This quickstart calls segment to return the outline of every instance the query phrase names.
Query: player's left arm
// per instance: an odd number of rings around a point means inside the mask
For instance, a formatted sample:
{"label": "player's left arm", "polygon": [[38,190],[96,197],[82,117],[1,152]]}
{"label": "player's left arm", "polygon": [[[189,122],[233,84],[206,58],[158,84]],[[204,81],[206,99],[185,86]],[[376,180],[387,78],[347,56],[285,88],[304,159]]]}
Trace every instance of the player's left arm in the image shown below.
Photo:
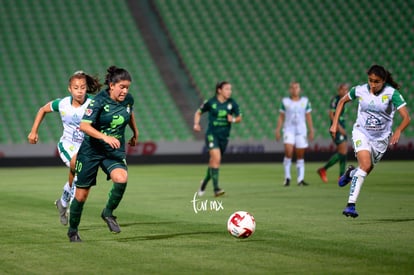
{"label": "player's left arm", "polygon": [[129,141],[129,145],[133,146],[137,145],[138,142],[139,132],[138,128],[136,124],[136,121],[134,112],[132,111],[130,118],[129,125],[133,133],[133,135]]}
{"label": "player's left arm", "polygon": [[314,137],[314,132],[312,116],[310,111],[306,113],[306,119],[308,130],[308,136],[310,141],[313,141]]}
{"label": "player's left arm", "polygon": [[390,144],[392,145],[398,143],[399,140],[402,132],[407,128],[410,123],[410,116],[407,109],[405,100],[404,99],[397,89],[393,94],[392,99],[392,103],[397,109],[402,119],[401,123],[399,125],[395,130],[390,139]]}
{"label": "player's left arm", "polygon": [[410,123],[411,119],[406,106],[404,106],[400,108],[399,107],[398,111],[402,119],[402,120],[398,127],[396,128],[391,137],[390,142],[391,145],[398,143],[399,140],[402,132],[407,128]]}
{"label": "player's left arm", "polygon": [[240,123],[242,120],[242,114],[238,105],[235,101],[233,105],[234,109],[233,112],[227,115],[227,121],[230,123]]}

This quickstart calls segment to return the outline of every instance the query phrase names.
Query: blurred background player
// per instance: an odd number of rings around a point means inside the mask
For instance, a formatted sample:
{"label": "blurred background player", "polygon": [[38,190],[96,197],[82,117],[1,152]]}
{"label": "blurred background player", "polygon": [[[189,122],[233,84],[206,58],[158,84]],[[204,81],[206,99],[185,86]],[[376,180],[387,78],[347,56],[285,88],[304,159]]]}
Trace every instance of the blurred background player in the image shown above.
{"label": "blurred background player", "polygon": [[301,90],[299,82],[291,82],[289,86],[289,92],[290,96],[282,99],[281,105],[279,111],[279,115],[275,132],[276,140],[279,141],[281,137],[280,132],[283,124],[283,139],[285,155],[283,161],[285,176],[284,186],[290,186],[291,176],[290,170],[295,147],[296,149],[297,182],[299,186],[306,186],[309,184],[304,181],[305,171],[305,164],[304,157],[305,151],[308,146],[308,129],[309,131],[309,140],[313,141],[314,133],[311,112],[312,110],[311,105],[307,97],[300,96]]}
{"label": "blurred background player", "polygon": [[208,119],[209,121],[207,130],[205,134],[205,144],[208,149],[210,158],[207,172],[205,178],[201,181],[201,185],[197,195],[201,196],[204,195],[205,189],[210,179],[212,179],[215,197],[220,196],[226,193],[219,186],[219,170],[222,156],[226,149],[229,139],[232,124],[241,122],[242,116],[239,106],[235,100],[231,98],[232,92],[232,85],[228,82],[224,81],[216,84],[215,96],[205,101],[195,113],[194,118],[194,131],[199,132],[201,131],[200,120],[203,113],[208,112],[209,114]]}
{"label": "blurred background player", "polygon": [[[331,157],[325,165],[317,170],[317,172],[324,183],[328,182],[327,174],[327,170],[338,162],[339,162],[339,176],[343,175],[345,171],[346,165],[347,153],[348,149],[347,134],[345,129],[346,125],[345,118],[346,108],[344,107],[339,117],[338,131],[332,139],[336,146],[337,152],[333,155]],[[338,102],[342,97],[348,93],[349,89],[349,84],[343,83],[338,86],[337,95],[332,98],[330,104],[329,115],[331,125],[334,118],[335,112]]]}
{"label": "blurred background player", "polygon": [[39,109],[34,121],[31,131],[28,136],[28,143],[35,144],[39,141],[38,133],[38,129],[46,114],[53,112],[59,112],[61,117],[63,128],[63,133],[57,146],[61,159],[69,169],[69,177],[63,188],[62,197],[54,202],[59,212],[60,218],[60,222],[64,225],[68,224],[67,213],[68,204],[74,193],[74,187],[73,183],[75,172],[75,167],[76,155],[81,144],[84,138],[84,133],[79,128],[80,122],[86,108],[91,100],[88,94],[92,94],[99,90],[101,86],[98,79],[87,74],[82,71],[76,71],[70,78],[68,88],[70,95],[61,99],[56,99],[47,103]]}
{"label": "blurred background player", "polygon": [[128,176],[127,169],[125,145],[125,129],[128,124],[134,134],[128,143],[132,146],[136,146],[138,139],[138,131],[133,110],[134,98],[129,92],[132,79],[128,71],[111,65],[107,70],[105,81],[107,88],[97,94],[88,106],[82,119],[80,124],[80,128],[85,134],[85,138],[79,150],[76,162],[76,174],[77,176],[75,196],[70,206],[69,226],[67,235],[68,235],[70,242],[81,242],[78,230],[84,205],[89,195],[90,188],[96,184],[96,178],[100,166],[107,175],[113,182],[106,205],[101,214],[101,218],[105,221],[110,231],[114,233],[122,232],[113,213],[113,211],[117,208],[123,197],[127,184]]}
{"label": "blurred background player", "polygon": [[[358,111],[356,121],[353,127],[352,135],[353,145],[358,162],[358,167],[349,166],[344,175],[340,177],[338,184],[341,188],[351,182],[350,191],[347,205],[343,211],[343,215],[355,218],[359,216],[355,207],[362,186],[366,176],[371,172],[374,167],[381,159],[385,153],[389,144],[393,145],[398,143],[402,132],[410,124],[410,117],[406,106],[406,102],[398,90],[400,88],[399,84],[394,81],[390,72],[380,65],[373,65],[367,71],[368,79],[368,83],[353,87],[350,92],[339,100],[334,119],[330,129],[332,136],[335,137],[338,130],[339,118],[345,104],[352,100],[358,100]],[[392,133],[392,127],[395,111],[398,111],[402,119],[398,127]]]}

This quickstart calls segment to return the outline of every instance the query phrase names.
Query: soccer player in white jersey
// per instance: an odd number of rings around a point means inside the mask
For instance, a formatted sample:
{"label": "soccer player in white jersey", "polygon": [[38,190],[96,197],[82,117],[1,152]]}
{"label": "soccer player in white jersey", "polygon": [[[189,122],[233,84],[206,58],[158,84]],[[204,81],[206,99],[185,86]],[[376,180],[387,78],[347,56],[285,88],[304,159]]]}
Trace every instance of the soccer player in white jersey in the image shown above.
{"label": "soccer player in white jersey", "polygon": [[304,157],[305,151],[308,146],[308,137],[312,142],[314,134],[311,112],[312,108],[308,98],[300,95],[301,90],[299,82],[291,82],[289,88],[290,96],[282,99],[277,125],[275,132],[277,141],[279,141],[281,136],[280,132],[283,124],[283,139],[285,154],[283,162],[285,174],[284,186],[290,186],[291,176],[290,170],[295,147],[297,174],[297,182],[299,186],[305,186],[309,184],[304,181],[305,171],[305,164]]}
{"label": "soccer player in white jersey", "polygon": [[101,86],[98,79],[87,74],[82,71],[76,71],[70,78],[68,88],[70,96],[53,100],[47,103],[40,108],[34,120],[31,131],[28,136],[28,143],[35,144],[39,141],[38,132],[39,126],[47,113],[56,112],[60,113],[63,126],[63,133],[57,146],[61,159],[69,169],[69,177],[64,186],[61,198],[55,201],[60,217],[60,221],[63,225],[67,225],[68,221],[67,214],[68,205],[71,199],[74,195],[74,184],[76,155],[84,137],[84,133],[80,131],[79,126],[86,108],[91,100],[89,95],[99,90]]}
{"label": "soccer player in white jersey", "polygon": [[[347,205],[343,211],[343,215],[355,218],[358,216],[355,205],[365,178],[372,170],[375,164],[380,161],[387,149],[389,143],[392,145],[398,143],[402,132],[410,124],[410,117],[406,106],[406,102],[398,90],[400,87],[393,79],[391,73],[383,67],[379,65],[373,65],[367,71],[368,79],[368,83],[356,86],[351,89],[348,94],[343,97],[339,100],[334,119],[330,129],[332,136],[335,136],[338,128],[338,122],[340,114],[345,104],[352,100],[358,100],[359,105],[356,121],[353,127],[352,135],[353,145],[358,162],[358,167],[349,166],[344,175],[339,178],[338,185],[342,187],[351,182],[350,191]],[[401,122],[393,132],[392,127],[395,111],[398,111],[402,119]]]}

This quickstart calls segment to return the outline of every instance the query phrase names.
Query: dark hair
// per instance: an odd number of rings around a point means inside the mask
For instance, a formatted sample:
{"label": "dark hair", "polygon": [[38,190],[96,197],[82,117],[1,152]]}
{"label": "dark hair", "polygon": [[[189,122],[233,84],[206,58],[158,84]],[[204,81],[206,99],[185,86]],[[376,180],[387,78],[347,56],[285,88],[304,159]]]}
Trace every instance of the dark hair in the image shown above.
{"label": "dark hair", "polygon": [[82,71],[77,71],[70,77],[69,81],[69,85],[71,83],[73,79],[80,79],[84,78],[86,81],[87,86],[87,90],[86,92],[91,94],[95,93],[101,89],[102,85],[99,81],[98,77],[94,76],[92,76]]}
{"label": "dark hair", "polygon": [[117,66],[110,66],[107,70],[107,74],[105,80],[105,84],[109,86],[111,82],[112,83],[117,83],[123,80],[133,81],[128,71],[124,69],[116,67]]}
{"label": "dark hair", "polygon": [[368,75],[374,74],[376,75],[382,79],[391,86],[396,89],[400,89],[400,85],[393,80],[392,75],[389,71],[386,70],[383,66],[377,65],[373,65],[368,69],[367,74]]}
{"label": "dark hair", "polygon": [[231,84],[227,81],[220,81],[222,82],[218,82],[216,85],[215,92],[217,94],[219,89],[222,89],[224,85],[229,84]]}

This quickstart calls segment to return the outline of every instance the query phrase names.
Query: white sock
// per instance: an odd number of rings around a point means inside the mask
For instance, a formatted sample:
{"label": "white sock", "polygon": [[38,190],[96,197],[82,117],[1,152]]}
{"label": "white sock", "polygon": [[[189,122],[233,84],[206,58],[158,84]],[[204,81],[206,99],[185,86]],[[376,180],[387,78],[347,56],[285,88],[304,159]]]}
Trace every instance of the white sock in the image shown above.
{"label": "white sock", "polygon": [[76,190],[76,184],[75,184],[77,180],[77,176],[75,176],[72,183],[71,192],[70,203],[71,203],[75,196]]}
{"label": "white sock", "polygon": [[63,192],[60,201],[61,199],[62,206],[66,208],[70,200],[71,196],[71,187],[69,186],[69,182],[66,182],[66,183],[63,188]]}
{"label": "white sock", "polygon": [[351,181],[350,191],[349,196],[348,203],[356,203],[357,200],[362,186],[364,181],[367,174],[367,173],[359,168],[358,168],[354,174]]}
{"label": "white sock", "polygon": [[285,179],[291,179],[291,174],[290,170],[292,161],[292,159],[285,157],[284,158],[283,162],[285,174]]}
{"label": "white sock", "polygon": [[299,159],[296,161],[297,175],[297,183],[299,183],[304,180],[305,170],[305,163],[304,159]]}

